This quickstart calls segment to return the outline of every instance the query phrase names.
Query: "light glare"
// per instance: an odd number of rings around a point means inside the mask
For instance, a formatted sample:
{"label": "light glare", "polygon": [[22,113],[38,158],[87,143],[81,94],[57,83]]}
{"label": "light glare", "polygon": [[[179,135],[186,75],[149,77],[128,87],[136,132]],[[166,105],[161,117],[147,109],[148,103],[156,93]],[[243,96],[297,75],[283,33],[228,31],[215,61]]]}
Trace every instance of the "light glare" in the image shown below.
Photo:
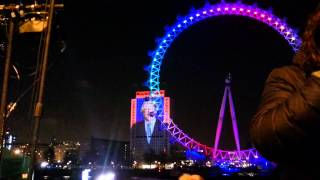
{"label": "light glare", "polygon": [[111,172],[107,172],[109,173],[98,175],[100,176],[96,179],[99,180],[114,180],[115,178],[115,173]]}

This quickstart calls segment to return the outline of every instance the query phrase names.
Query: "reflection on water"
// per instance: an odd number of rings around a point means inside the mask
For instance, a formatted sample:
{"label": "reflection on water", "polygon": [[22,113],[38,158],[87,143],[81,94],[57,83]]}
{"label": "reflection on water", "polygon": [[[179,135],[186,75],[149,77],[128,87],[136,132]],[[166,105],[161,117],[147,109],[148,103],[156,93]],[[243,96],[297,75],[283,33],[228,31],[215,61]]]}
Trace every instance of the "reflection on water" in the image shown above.
{"label": "reflection on water", "polygon": [[[129,179],[134,180],[166,180],[164,179],[154,178],[146,177],[132,177]],[[168,178],[168,180],[169,180],[169,179]]]}
{"label": "reflection on water", "polygon": [[247,172],[243,171],[244,172],[239,172],[233,173],[235,172],[228,173],[219,171],[215,171],[215,169],[211,169],[206,171],[200,169],[196,170],[198,171],[189,169],[189,171],[185,170],[184,171],[180,170],[170,171],[165,170],[159,171],[151,170],[129,169],[120,169],[98,170],[89,170],[85,177],[83,173],[86,170],[81,169],[70,171],[63,172],[61,171],[55,171],[51,169],[44,171],[45,170],[37,171],[35,179],[39,179],[44,180],[42,179],[53,180],[95,180],[100,178],[100,176],[104,176],[108,174],[113,174],[112,178],[107,180],[178,180],[181,175],[186,173],[191,174],[199,174],[207,180],[211,179],[216,180],[223,180],[227,179],[229,180],[233,179],[238,180],[262,180],[260,179],[267,180],[271,180],[276,179],[270,175],[272,174],[263,174],[251,171]]}

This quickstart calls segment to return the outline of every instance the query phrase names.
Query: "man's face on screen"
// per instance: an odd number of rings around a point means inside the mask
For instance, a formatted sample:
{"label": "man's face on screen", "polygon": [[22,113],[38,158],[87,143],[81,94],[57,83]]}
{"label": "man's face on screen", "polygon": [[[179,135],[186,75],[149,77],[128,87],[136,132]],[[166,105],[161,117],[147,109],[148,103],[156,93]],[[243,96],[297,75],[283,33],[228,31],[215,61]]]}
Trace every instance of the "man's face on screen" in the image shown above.
{"label": "man's face on screen", "polygon": [[143,116],[145,121],[149,121],[153,119],[155,117],[156,111],[155,104],[152,102],[149,103],[149,102],[145,103],[143,106],[143,111],[142,109]]}

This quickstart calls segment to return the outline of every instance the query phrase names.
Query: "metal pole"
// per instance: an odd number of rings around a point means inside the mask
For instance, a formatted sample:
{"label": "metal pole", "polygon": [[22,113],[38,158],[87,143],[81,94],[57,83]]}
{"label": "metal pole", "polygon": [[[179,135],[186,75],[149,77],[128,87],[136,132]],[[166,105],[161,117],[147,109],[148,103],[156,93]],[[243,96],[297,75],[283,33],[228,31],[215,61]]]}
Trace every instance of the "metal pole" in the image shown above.
{"label": "metal pole", "polygon": [[0,155],[1,161],[2,159],[2,155],[4,144],[3,145],[4,130],[6,117],[7,99],[8,85],[10,70],[11,57],[12,47],[12,41],[13,37],[14,25],[12,18],[10,21],[9,28],[8,41],[8,45],[6,53],[6,57],[4,67],[4,73],[2,89],[1,101],[0,108],[0,135],[1,139],[0,146],[1,146]]}
{"label": "metal pole", "polygon": [[32,136],[31,149],[31,157],[30,168],[28,176],[28,180],[33,178],[36,156],[35,157],[37,146],[39,130],[40,120],[42,113],[43,104],[44,88],[45,84],[47,67],[48,61],[48,56],[50,40],[51,31],[52,27],[52,23],[54,11],[54,4],[55,0],[51,0],[50,7],[49,17],[48,21],[47,32],[45,43],[45,46],[43,60],[40,72],[40,78],[39,91],[36,104],[35,107],[33,117],[34,115],[34,124]]}

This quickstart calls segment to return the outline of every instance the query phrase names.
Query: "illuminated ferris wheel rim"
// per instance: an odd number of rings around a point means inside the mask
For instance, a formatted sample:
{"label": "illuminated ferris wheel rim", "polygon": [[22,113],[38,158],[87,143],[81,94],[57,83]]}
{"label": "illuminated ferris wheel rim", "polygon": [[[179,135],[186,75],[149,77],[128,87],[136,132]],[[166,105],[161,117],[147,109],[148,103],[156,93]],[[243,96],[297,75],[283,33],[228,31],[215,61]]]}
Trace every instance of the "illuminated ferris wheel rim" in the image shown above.
{"label": "illuminated ferris wheel rim", "polygon": [[[231,16],[241,16],[251,18],[263,23],[271,27],[279,33],[288,43],[292,48],[295,53],[301,45],[301,41],[295,30],[288,26],[285,21],[272,14],[272,12],[260,9],[255,6],[247,5],[240,3],[221,3],[213,5],[209,4],[198,10],[194,10],[187,15],[178,19],[176,23],[166,31],[165,35],[158,42],[156,50],[148,55],[151,55],[152,61],[149,69],[149,77],[146,83],[151,91],[150,95],[154,98],[157,103],[162,103],[159,99],[160,89],[160,68],[164,57],[167,50],[176,37],[187,28],[205,19],[213,17],[230,15]],[[236,151],[227,151],[215,149],[202,144],[191,138],[180,129],[177,126],[173,121],[164,120],[171,117],[164,117],[162,122],[168,132],[181,144],[187,148],[197,150],[213,157],[223,158],[242,158],[257,157],[257,153],[255,149]]]}

